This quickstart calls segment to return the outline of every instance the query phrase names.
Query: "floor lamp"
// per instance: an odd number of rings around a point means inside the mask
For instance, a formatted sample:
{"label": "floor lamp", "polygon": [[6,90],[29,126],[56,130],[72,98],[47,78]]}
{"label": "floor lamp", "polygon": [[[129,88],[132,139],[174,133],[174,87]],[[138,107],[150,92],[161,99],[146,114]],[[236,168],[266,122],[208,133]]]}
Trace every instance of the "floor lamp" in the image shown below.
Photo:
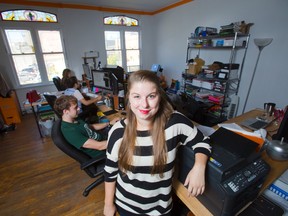
{"label": "floor lamp", "polygon": [[258,55],[254,69],[252,77],[250,83],[248,91],[243,108],[242,113],[243,114],[245,110],[246,106],[250,93],[251,88],[254,78],[257,67],[259,61],[260,55],[264,47],[265,47],[271,43],[273,39],[271,38],[265,38],[259,39],[261,38],[258,38],[254,39],[254,42],[257,47],[258,47],[259,51]]}

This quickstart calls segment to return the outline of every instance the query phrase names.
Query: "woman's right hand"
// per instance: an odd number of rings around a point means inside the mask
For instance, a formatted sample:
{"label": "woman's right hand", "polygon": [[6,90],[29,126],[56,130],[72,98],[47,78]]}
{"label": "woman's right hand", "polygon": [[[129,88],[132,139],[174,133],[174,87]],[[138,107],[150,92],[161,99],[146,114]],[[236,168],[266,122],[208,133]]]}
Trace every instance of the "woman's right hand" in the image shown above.
{"label": "woman's right hand", "polygon": [[116,207],[113,203],[113,205],[106,205],[105,203],[104,208],[103,214],[106,216],[114,216],[116,213]]}

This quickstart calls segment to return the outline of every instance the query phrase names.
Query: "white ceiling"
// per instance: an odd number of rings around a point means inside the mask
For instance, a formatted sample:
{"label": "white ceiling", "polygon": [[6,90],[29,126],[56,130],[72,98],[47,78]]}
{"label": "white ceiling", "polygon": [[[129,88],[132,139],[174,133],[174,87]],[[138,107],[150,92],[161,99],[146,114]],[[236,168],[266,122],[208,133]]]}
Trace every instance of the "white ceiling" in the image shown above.
{"label": "white ceiling", "polygon": [[45,2],[52,3],[69,4],[80,5],[101,7],[117,9],[126,10],[140,11],[147,12],[154,12],[176,3],[183,2],[190,2],[186,0],[30,0],[30,2]]}

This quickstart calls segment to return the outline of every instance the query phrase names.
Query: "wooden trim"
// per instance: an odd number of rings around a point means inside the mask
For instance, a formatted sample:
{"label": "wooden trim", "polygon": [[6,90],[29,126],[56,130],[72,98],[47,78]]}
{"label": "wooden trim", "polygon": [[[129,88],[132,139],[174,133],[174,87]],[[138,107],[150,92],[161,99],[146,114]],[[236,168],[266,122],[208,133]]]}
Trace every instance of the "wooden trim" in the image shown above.
{"label": "wooden trim", "polygon": [[83,10],[94,10],[110,12],[123,13],[128,14],[149,15],[154,15],[171,9],[182,5],[194,1],[192,0],[181,0],[178,2],[171,5],[158,10],[152,12],[148,12],[135,10],[129,10],[113,8],[104,7],[92,6],[85,5],[71,4],[56,3],[48,2],[29,1],[13,0],[2,0],[1,3],[8,4],[26,5],[33,6],[47,7],[62,8],[82,9]]}

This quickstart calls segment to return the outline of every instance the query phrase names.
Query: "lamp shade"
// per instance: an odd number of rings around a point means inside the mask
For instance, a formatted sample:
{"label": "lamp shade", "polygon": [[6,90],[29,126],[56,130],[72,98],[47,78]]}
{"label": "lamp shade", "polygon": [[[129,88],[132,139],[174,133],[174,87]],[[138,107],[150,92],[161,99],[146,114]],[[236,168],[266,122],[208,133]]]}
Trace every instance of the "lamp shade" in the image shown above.
{"label": "lamp shade", "polygon": [[255,45],[258,46],[259,49],[261,50],[266,46],[270,44],[272,42],[273,38],[255,38],[254,41]]}

